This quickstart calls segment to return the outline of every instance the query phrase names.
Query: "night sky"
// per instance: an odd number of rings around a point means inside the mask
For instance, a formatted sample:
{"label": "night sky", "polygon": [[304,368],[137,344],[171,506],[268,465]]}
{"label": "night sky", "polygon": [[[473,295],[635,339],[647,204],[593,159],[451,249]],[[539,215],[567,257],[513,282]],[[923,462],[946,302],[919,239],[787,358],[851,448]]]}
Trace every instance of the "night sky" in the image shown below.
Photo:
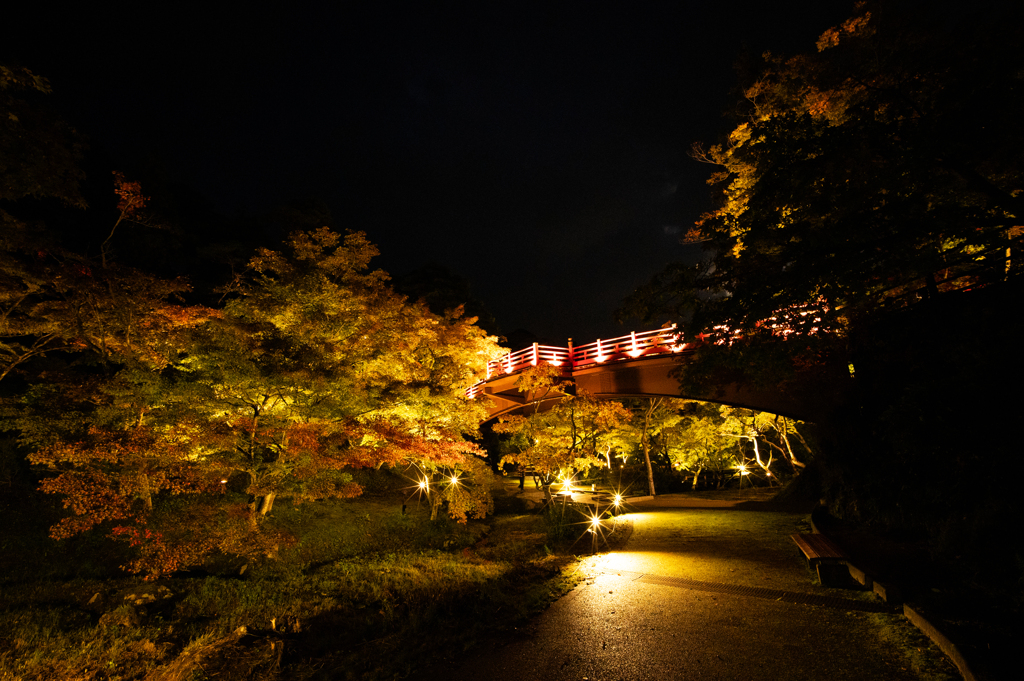
{"label": "night sky", "polygon": [[444,266],[469,281],[506,333],[522,327],[562,345],[569,335],[579,343],[629,332],[611,319],[622,298],[670,261],[695,257],[677,238],[709,205],[708,168],[687,156],[693,142],[713,143],[733,127],[737,61],[758,59],[765,50],[787,54],[812,50],[817,36],[852,13],[852,1],[611,3],[497,3],[482,1],[467,3],[334,2],[212,6],[197,12],[182,2],[155,9],[145,2],[108,10],[109,3],[35,4],[31,15],[5,12],[0,24],[0,62],[25,66],[51,80],[59,110],[129,177],[136,168],[154,168],[205,197],[225,216],[261,214],[292,199],[319,199],[329,206],[335,228],[364,230],[383,251],[377,264],[397,276],[428,264]]}

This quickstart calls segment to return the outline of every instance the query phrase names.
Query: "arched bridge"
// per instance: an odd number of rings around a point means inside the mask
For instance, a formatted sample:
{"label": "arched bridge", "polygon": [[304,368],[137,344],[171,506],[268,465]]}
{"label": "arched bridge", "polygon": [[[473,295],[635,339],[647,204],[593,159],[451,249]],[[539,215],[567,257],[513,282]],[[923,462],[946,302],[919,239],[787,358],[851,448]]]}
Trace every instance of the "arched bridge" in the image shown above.
{"label": "arched bridge", "polygon": [[806,420],[816,420],[825,404],[818,394],[804,395],[770,389],[756,389],[741,383],[725,384],[706,394],[693,394],[682,391],[678,381],[669,374],[686,364],[696,349],[705,343],[702,337],[686,343],[674,325],[668,328],[657,329],[606,340],[600,339],[584,346],[573,346],[571,339],[565,348],[535,344],[488,363],[486,378],[468,389],[467,396],[472,399],[483,396],[489,399],[489,418],[549,408],[562,398],[561,394],[527,394],[519,391],[516,384],[520,373],[530,367],[545,364],[558,368],[563,378],[574,382],[578,390],[585,390],[600,399],[671,397],[700,400],[780,414]]}

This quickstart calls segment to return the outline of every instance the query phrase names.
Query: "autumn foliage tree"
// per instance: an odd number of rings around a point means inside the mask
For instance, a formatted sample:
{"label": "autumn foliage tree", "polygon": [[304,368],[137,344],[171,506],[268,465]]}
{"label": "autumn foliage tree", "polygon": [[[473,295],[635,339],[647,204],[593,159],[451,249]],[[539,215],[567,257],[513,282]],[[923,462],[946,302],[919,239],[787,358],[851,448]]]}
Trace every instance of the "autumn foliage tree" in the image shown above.
{"label": "autumn foliage tree", "polygon": [[51,471],[41,489],[61,496],[70,514],[51,529],[57,539],[100,528],[134,548],[128,568],[154,576],[200,563],[212,553],[257,557],[272,555],[288,537],[265,523],[277,498],[298,503],[360,494],[352,469],[408,464],[461,481],[437,499],[459,521],[490,512],[489,489],[477,448],[470,440],[486,412],[464,395],[484,363],[499,353],[496,342],[456,309],[439,316],[391,291],[385,273],[367,267],[376,250],[359,232],[343,237],[326,229],[294,233],[283,251],[261,250],[225,291],[226,301],[220,310],[183,304],[189,285],[125,268],[107,258],[107,246],[121,221],[135,218],[145,199],[139,186],[118,177],[119,216],[102,248],[99,267],[79,256],[55,250],[39,252],[30,267],[4,269],[13,275],[6,310],[5,373],[20,371],[30,388],[4,405],[5,426],[16,431],[33,464]]}
{"label": "autumn foliage tree", "polygon": [[[677,413],[677,418],[660,432],[658,444],[663,448],[673,468],[691,476],[694,489],[699,485],[702,474],[714,480],[715,487],[720,487],[732,478],[752,474],[771,485],[803,469],[813,454],[802,430],[806,430],[806,424],[784,416],[715,404],[687,401]],[[782,461],[784,466],[774,465]]]}
{"label": "autumn foliage tree", "polygon": [[267,515],[277,497],[288,496],[298,501],[359,493],[345,469],[410,462],[424,468],[460,466],[477,449],[464,438],[475,434],[484,414],[481,406],[464,398],[480,366],[499,352],[496,343],[457,310],[441,317],[391,291],[385,273],[367,269],[376,250],[360,232],[343,238],[325,228],[314,232],[293,234],[286,254],[263,249],[251,262],[248,274],[233,285],[223,324],[211,324],[201,352],[184,363],[193,380],[208,388],[215,411],[211,416],[229,437],[222,461],[250,478],[254,517]]}
{"label": "autumn foliage tree", "polygon": [[[563,395],[562,399],[547,411],[534,410],[525,414],[502,417],[493,427],[493,431],[515,437],[516,451],[505,456],[501,463],[511,463],[534,469],[550,480],[556,477],[570,479],[576,471],[585,471],[591,468],[604,466],[611,441],[628,423],[631,415],[620,402],[598,399],[582,390],[575,395],[560,391],[556,374],[544,366],[525,370],[518,383],[520,390],[535,395],[539,393],[547,397],[553,391]],[[546,484],[545,490],[548,500],[552,499],[550,489]]]}
{"label": "autumn foliage tree", "polygon": [[941,5],[925,13],[896,3],[860,3],[851,19],[823,33],[813,52],[790,57],[766,54],[762,67],[745,82],[744,115],[722,144],[695,148],[695,157],[714,166],[709,182],[717,191],[718,207],[701,218],[690,238],[705,245],[708,258],[696,266],[679,264],[669,267],[633,296],[633,310],[653,318],[668,313],[692,319],[690,328],[720,337],[724,328],[748,338],[789,336],[788,352],[813,363],[826,349],[839,350],[851,330],[885,309],[946,291],[999,282],[1018,270],[1021,260],[1010,256],[1020,245],[1018,225],[1024,220],[1023,138],[1015,115],[1024,104],[1021,80],[1021,10],[1009,5]]}

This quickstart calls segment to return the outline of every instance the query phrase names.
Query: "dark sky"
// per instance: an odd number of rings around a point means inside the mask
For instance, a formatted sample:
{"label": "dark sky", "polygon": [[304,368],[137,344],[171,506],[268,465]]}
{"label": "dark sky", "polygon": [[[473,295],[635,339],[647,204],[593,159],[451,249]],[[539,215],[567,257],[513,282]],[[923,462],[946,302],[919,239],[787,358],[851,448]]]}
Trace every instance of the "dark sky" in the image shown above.
{"label": "dark sky", "polygon": [[441,264],[467,279],[506,332],[522,327],[561,343],[570,335],[580,343],[629,332],[610,318],[623,297],[670,261],[694,256],[677,239],[708,205],[707,168],[686,156],[694,141],[713,142],[732,127],[724,114],[735,103],[735,63],[739,55],[813,50],[817,35],[851,14],[853,2],[832,0],[767,2],[504,3],[480,0],[466,3],[408,2],[269,3],[193,9],[188,3],[136,3],[112,10],[109,3],[35,4],[30,17],[5,13],[0,26],[0,63],[17,63],[51,79],[62,112],[125,169],[157,162],[169,176],[205,195],[226,215],[260,213],[293,198],[318,198],[329,204],[336,227],[364,230],[383,252],[378,264],[396,275],[427,264]]}

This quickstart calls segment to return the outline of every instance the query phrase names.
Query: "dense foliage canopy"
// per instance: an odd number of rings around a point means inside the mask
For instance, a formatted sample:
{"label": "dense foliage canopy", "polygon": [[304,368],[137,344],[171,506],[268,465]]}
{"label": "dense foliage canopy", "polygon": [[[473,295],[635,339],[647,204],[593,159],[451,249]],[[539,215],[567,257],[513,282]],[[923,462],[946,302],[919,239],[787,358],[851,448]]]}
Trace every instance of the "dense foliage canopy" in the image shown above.
{"label": "dense foliage canopy", "polygon": [[[259,249],[232,281],[224,281],[217,304],[193,304],[190,283],[123,265],[114,247],[129,226],[152,226],[142,187],[115,171],[112,188],[117,200],[107,227],[89,245],[98,258],[68,249],[38,218],[40,202],[53,201],[79,209],[86,207],[78,191],[78,145],[72,130],[45,116],[32,96],[47,94],[49,83],[26,70],[0,69],[0,148],[3,152],[0,257],[0,421],[42,475],[41,490],[61,495],[68,514],[51,529],[53,538],[68,538],[96,528],[135,547],[129,570],[155,575],[202,563],[210,554],[271,555],[290,537],[265,523],[276,499],[287,498],[294,504],[362,493],[351,474],[360,468],[414,466],[426,480],[460,480],[458,486],[439,485],[434,504],[461,521],[490,512],[486,471],[476,462],[482,452],[472,441],[485,414],[483,404],[466,400],[465,391],[488,361],[500,353],[496,342],[457,306],[440,314],[393,291],[385,272],[369,268],[377,250],[361,232],[337,233],[327,227],[293,231],[280,250]],[[81,211],[62,218],[74,224]]]}
{"label": "dense foliage canopy", "polygon": [[929,7],[926,13],[897,3],[861,3],[850,19],[820,36],[816,52],[787,58],[765,53],[763,67],[745,84],[745,113],[724,143],[694,150],[698,159],[717,166],[708,183],[720,189],[717,208],[702,217],[687,239],[705,245],[709,257],[696,266],[672,265],[632,297],[633,310],[651,318],[667,314],[690,318],[692,331],[751,334],[770,328],[776,335],[825,334],[839,337],[883,308],[941,292],[986,284],[1020,271],[1020,225],[1024,219],[1024,139],[1018,122],[1024,103],[1021,9],[1011,3]]}

